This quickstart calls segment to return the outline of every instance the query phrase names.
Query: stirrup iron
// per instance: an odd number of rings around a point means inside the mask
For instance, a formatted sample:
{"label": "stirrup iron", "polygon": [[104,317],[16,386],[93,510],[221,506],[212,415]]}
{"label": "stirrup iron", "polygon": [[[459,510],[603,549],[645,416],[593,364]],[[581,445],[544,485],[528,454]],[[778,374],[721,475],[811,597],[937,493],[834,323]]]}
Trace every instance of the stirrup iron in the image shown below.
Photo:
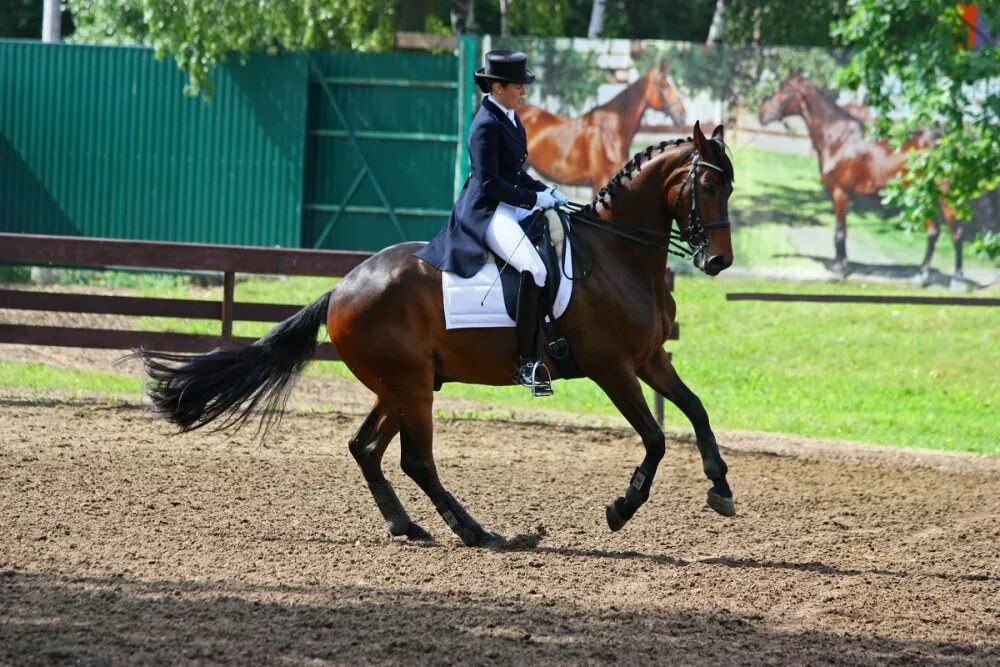
{"label": "stirrup iron", "polygon": [[549,370],[542,361],[536,361],[532,367],[531,384],[531,388],[533,397],[545,397],[554,395],[551,385],[551,376]]}
{"label": "stirrup iron", "polygon": [[536,361],[531,367],[531,384],[525,384],[520,381],[520,373],[518,376],[519,384],[531,389],[531,395],[535,397],[552,396],[552,377],[547,366],[542,361]]}

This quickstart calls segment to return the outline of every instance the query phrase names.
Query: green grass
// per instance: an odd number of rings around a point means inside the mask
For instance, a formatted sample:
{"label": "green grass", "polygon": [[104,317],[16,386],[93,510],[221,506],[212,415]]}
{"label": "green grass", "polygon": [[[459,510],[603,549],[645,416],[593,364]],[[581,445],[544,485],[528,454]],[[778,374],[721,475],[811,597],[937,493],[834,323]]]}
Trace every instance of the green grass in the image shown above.
{"label": "green grass", "polygon": [[[1000,346],[995,345],[995,332],[1000,329],[1000,310],[985,308],[843,304],[725,302],[726,291],[766,291],[884,294],[906,293],[902,288],[859,283],[791,284],[786,282],[683,277],[677,280],[676,295],[682,339],[669,345],[677,368],[687,384],[700,395],[716,428],[778,432],[876,443],[1000,454],[1000,436],[996,416],[1000,384]],[[578,414],[615,415],[617,410],[590,380],[558,381],[554,398],[534,401],[521,388],[446,385],[441,394],[482,403],[476,414],[505,416],[518,407],[546,408]],[[0,386],[67,389],[75,391],[138,392],[141,384],[137,379],[2,361],[0,365]],[[281,280],[255,278],[237,283],[236,299],[305,305],[330,287],[330,280],[296,278]],[[219,298],[219,287],[209,290],[157,285],[154,294]],[[313,363],[309,375],[350,379],[350,372],[340,363]],[[219,324],[179,320],[169,320],[172,330],[215,332]],[[688,428],[684,417],[668,403],[667,420],[672,427]],[[272,325],[255,323],[240,326],[243,335],[261,336]],[[147,326],[159,325],[161,321],[149,318]]]}
{"label": "green grass", "polygon": [[684,324],[682,339],[674,346],[676,366],[689,385],[700,393],[715,423],[723,427],[802,434],[896,445],[906,445],[1000,454],[1000,430],[996,419],[997,399],[1000,394],[1000,348],[994,343],[1000,317],[997,309],[869,304],[837,304],[724,302],[725,291],[764,291],[886,294],[904,293],[899,288],[832,284],[817,286],[767,282],[690,279],[677,282],[679,318]]}
{"label": "green grass", "polygon": [[0,360],[0,387],[8,389],[56,390],[72,392],[77,395],[83,395],[97,393],[112,397],[139,393],[142,389],[142,381],[137,378],[115,374],[54,367],[44,364]]}
{"label": "green grass", "polygon": [[[290,304],[305,306],[327,291],[336,283],[336,279],[316,277],[266,278],[254,276],[237,282],[234,295],[237,302]],[[148,330],[217,335],[221,333],[221,323],[216,320],[180,320],[171,318],[147,317],[141,319],[143,328]],[[191,298],[222,301],[222,287],[193,288],[188,284],[149,285],[141,289],[142,296],[165,298]],[[274,324],[236,321],[233,325],[233,333],[237,336],[260,337],[272,328]]]}

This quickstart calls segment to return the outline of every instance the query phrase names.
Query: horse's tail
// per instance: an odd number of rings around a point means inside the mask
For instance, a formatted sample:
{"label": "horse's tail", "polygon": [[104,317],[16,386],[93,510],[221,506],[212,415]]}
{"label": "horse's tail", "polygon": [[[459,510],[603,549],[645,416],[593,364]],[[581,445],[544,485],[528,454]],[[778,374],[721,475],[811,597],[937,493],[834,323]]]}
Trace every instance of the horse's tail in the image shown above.
{"label": "horse's tail", "polygon": [[199,356],[136,349],[133,356],[140,358],[153,382],[147,389],[155,411],[185,431],[197,429],[225,416],[217,430],[241,428],[259,405],[265,411],[259,428],[265,432],[279,420],[295,379],[315,354],[316,340],[320,325],[325,322],[331,292],[327,292],[313,303],[279,324],[264,337],[247,346],[234,349],[217,349]]}

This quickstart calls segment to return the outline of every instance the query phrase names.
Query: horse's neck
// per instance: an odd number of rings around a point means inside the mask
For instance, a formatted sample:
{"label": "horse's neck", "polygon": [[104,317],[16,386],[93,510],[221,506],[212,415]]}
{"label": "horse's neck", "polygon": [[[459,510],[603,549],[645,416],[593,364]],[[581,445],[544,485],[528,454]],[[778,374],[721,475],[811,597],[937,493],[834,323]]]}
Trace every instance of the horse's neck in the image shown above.
{"label": "horse's neck", "polygon": [[[632,277],[624,287],[631,291],[653,286],[656,282],[656,276],[663,276],[667,266],[667,253],[652,247],[642,245],[632,240],[598,229],[585,225],[579,225],[575,228],[577,233],[582,235],[583,244],[593,253],[594,263],[599,263],[604,267],[603,272],[615,276],[628,276]],[[627,207],[622,206],[602,207],[607,213],[606,220],[621,224],[620,219],[627,215],[620,212]],[[649,239],[657,243],[661,242],[661,238]],[[667,239],[662,239],[663,245],[667,245]]]}
{"label": "horse's neck", "polygon": [[621,119],[620,129],[622,136],[629,141],[637,131],[643,115],[648,106],[647,95],[648,77],[644,76],[628,86],[608,102],[603,105],[596,107],[586,115],[592,114],[599,111],[609,111],[617,114]]}
{"label": "horse's neck", "polygon": [[[659,161],[672,158],[665,153],[642,164],[641,169],[630,178],[616,192],[615,196],[599,206],[597,212],[602,219],[623,227],[632,227],[648,232],[668,232],[672,223],[663,210],[661,201],[663,166]],[[589,233],[588,244],[600,244],[602,258],[610,259],[620,266],[623,273],[652,278],[660,281],[667,264],[667,253],[663,250],[646,245],[599,230],[587,228]],[[669,237],[662,236],[649,238],[651,242],[664,246],[668,245]]]}
{"label": "horse's neck", "polygon": [[862,126],[859,121],[837,105],[817,88],[810,86],[802,90],[802,114],[807,126],[813,145],[821,155],[829,140],[842,133],[846,126]]}

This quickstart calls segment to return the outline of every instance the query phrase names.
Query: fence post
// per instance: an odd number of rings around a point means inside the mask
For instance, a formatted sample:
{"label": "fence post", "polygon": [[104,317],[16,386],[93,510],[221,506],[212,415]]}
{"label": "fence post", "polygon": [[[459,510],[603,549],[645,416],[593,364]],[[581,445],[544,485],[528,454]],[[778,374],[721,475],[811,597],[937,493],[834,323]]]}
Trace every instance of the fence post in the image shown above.
{"label": "fence post", "polygon": [[235,271],[224,271],[223,296],[221,315],[222,319],[222,336],[227,337],[232,337],[233,321],[235,275]]}
{"label": "fence post", "polygon": [[479,62],[480,40],[478,35],[461,34],[458,39],[458,69],[457,106],[458,118],[455,179],[454,190],[454,197],[457,198],[465,182],[465,178],[469,172],[469,159],[466,144],[470,129],[477,96],[477,88],[473,78]]}

